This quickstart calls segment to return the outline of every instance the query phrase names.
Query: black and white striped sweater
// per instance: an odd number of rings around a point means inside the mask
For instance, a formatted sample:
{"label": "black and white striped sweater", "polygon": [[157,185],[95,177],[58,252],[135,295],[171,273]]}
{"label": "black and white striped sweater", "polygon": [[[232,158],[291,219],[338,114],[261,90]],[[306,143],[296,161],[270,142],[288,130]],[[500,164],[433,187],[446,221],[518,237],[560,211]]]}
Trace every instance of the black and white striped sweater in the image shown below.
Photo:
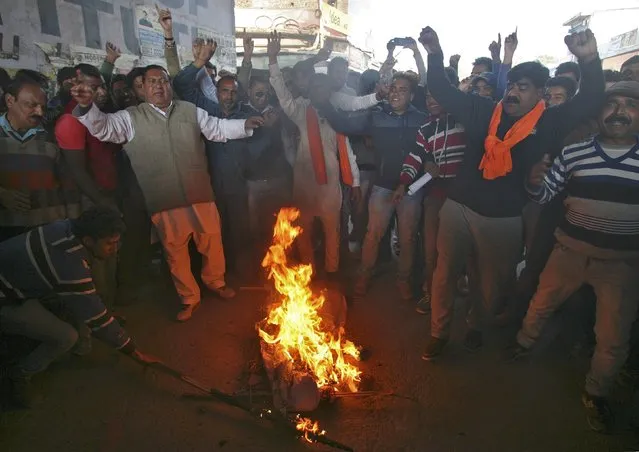
{"label": "black and white striped sweater", "polygon": [[569,237],[602,250],[612,250],[626,253],[639,252],[639,141],[633,146],[615,146],[603,144],[597,138],[566,147],[555,160],[541,187],[527,187],[534,201],[545,204],[564,189],[568,192],[565,202],[567,213],[558,231]]}

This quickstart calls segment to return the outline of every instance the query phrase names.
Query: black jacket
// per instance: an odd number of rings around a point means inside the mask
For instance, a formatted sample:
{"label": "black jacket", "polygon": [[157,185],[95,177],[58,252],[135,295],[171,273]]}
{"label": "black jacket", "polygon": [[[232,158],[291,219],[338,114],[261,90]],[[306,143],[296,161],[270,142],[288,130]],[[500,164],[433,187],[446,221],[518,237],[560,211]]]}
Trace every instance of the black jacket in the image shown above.
{"label": "black jacket", "polygon": [[[431,54],[428,58],[428,85],[429,91],[445,110],[456,117],[465,127],[467,142],[464,161],[450,190],[449,197],[486,217],[520,217],[524,205],[529,201],[524,185],[532,166],[541,160],[545,153],[553,154],[562,147],[563,140],[577,125],[596,114],[601,106],[604,98],[604,79],[600,59],[581,65],[582,79],[579,92],[574,98],[562,105],[546,109],[532,133],[511,150],[513,169],[509,174],[494,180],[485,180],[479,166],[485,151],[484,142],[495,105],[492,100],[472,94],[463,93],[451,85],[445,74],[442,54]],[[513,118],[503,114],[497,133],[501,140],[518,118]]]}

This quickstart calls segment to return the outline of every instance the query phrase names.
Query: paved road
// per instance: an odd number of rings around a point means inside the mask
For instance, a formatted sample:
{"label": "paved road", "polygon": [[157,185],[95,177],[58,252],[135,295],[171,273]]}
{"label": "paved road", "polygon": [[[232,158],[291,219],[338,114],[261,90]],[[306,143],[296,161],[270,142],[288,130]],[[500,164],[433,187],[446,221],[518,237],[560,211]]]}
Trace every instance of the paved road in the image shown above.
{"label": "paved road", "polygon": [[[547,452],[626,451],[639,449],[639,444],[628,424],[627,416],[622,416],[620,431],[605,437],[588,431],[579,398],[587,361],[569,358],[560,346],[554,346],[525,364],[507,365],[499,361],[499,345],[507,333],[493,333],[483,351],[471,356],[462,349],[463,323],[461,312],[457,314],[455,334],[446,356],[434,364],[419,359],[428,334],[429,320],[398,299],[390,274],[376,281],[368,299],[349,308],[348,336],[371,350],[371,358],[360,366],[374,388],[394,392],[395,396],[364,399],[344,399],[321,408],[314,414],[331,436],[352,446],[356,451],[501,452]],[[95,344],[91,357],[71,358],[58,364],[34,383],[47,395],[40,407],[27,412],[5,414],[0,417],[0,451],[14,452],[33,451],[295,451],[327,449],[301,444],[233,409],[214,403],[186,400],[180,396],[191,388],[160,374],[141,371],[136,365],[101,344]],[[123,311],[140,347],[205,383],[232,392],[246,387],[248,362],[256,356],[255,322],[263,316],[264,298],[259,292],[242,292],[234,302],[207,299],[190,322],[181,325],[172,321],[174,296],[166,289],[161,296],[151,297]]]}

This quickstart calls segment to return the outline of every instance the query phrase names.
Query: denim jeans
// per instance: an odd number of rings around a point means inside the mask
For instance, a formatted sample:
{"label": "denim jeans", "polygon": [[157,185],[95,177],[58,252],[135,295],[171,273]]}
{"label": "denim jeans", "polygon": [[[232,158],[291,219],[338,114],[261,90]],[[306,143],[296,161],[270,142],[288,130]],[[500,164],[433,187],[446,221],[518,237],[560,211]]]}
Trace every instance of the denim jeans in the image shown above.
{"label": "denim jeans", "polygon": [[0,327],[2,331],[8,334],[18,335],[41,341],[40,345],[28,355],[22,358],[18,364],[16,370],[18,375],[32,375],[44,370],[57,358],[72,348],[78,339],[78,332],[70,324],[63,321],[43,306],[39,300],[29,299],[20,304],[12,304],[0,307]]}
{"label": "denim jeans", "polygon": [[416,235],[422,208],[422,194],[411,195],[405,195],[399,205],[395,205],[392,200],[393,191],[379,186],[373,186],[371,193],[368,208],[369,219],[367,231],[362,250],[362,259],[359,271],[361,276],[370,277],[378,256],[379,245],[390,223],[394,213],[397,212],[400,249],[397,278],[401,282],[409,282],[415,251]]}
{"label": "denim jeans", "polygon": [[352,229],[349,240],[356,243],[360,248],[364,239],[366,232],[368,220],[368,203],[373,182],[376,172],[372,171],[362,170],[360,168],[360,187],[364,204],[364,206],[361,211],[351,212]]}

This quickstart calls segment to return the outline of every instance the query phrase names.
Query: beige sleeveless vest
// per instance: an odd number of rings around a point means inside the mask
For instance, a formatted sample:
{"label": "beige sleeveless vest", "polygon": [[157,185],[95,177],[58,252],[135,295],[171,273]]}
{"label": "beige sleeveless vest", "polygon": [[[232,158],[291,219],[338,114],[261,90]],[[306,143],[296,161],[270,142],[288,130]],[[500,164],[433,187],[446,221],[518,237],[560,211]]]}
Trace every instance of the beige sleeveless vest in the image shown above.
{"label": "beige sleeveless vest", "polygon": [[150,214],[199,203],[215,201],[201,132],[197,119],[196,106],[188,102],[174,101],[164,117],[147,103],[127,109],[130,114],[135,133],[133,140],[126,144],[125,148],[145,198],[148,210]]}

